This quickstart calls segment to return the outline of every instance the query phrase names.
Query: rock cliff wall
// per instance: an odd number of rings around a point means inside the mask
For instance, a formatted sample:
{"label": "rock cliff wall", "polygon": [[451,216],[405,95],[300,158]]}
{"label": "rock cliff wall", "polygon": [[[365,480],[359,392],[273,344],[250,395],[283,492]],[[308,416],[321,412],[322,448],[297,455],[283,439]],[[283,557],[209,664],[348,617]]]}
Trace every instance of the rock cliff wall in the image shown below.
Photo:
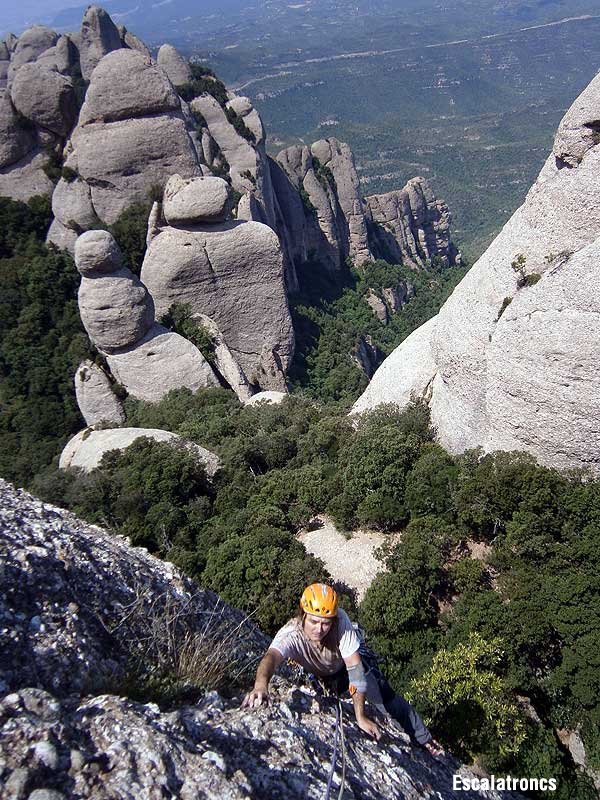
{"label": "rock cliff wall", "polygon": [[543,463],[559,467],[588,467],[600,472],[599,379],[595,363],[600,338],[598,288],[600,284],[600,212],[598,182],[600,174],[600,76],[596,77],[570,108],[558,127],[553,149],[524,202],[432,321],[416,331],[389,356],[353,409],[356,413],[385,401],[406,404],[412,396],[427,395],[440,441],[454,453],[480,445],[486,450],[527,450]]}

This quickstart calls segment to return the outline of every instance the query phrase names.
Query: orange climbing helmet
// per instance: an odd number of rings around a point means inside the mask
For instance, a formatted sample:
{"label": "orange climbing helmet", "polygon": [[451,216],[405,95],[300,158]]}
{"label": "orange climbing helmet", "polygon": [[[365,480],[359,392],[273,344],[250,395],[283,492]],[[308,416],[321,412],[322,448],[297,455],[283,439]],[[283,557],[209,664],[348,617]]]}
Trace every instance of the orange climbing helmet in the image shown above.
{"label": "orange climbing helmet", "polygon": [[332,618],[337,616],[338,600],[337,594],[333,588],[326,584],[320,583],[314,583],[307,587],[304,591],[300,600],[300,607],[305,613],[324,618]]}

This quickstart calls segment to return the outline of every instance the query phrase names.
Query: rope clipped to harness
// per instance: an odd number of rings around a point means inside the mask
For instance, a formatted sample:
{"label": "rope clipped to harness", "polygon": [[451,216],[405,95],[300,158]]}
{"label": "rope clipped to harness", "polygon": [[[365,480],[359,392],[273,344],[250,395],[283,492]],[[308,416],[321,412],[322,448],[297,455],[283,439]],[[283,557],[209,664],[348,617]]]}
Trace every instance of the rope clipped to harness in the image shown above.
{"label": "rope clipped to harness", "polygon": [[325,793],[324,800],[330,800],[331,792],[338,754],[338,744],[341,740],[342,764],[342,769],[341,780],[337,800],[341,800],[343,795],[345,782],[346,765],[345,739],[344,735],[342,711],[340,697],[336,696],[336,715],[335,732],[332,759]]}

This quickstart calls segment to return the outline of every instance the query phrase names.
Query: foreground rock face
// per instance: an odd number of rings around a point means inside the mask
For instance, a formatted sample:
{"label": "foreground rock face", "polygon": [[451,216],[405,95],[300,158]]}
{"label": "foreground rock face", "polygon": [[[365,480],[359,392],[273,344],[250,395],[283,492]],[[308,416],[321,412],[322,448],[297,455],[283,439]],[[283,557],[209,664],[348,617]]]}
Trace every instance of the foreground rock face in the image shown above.
{"label": "foreground rock face", "polygon": [[556,135],[554,148],[525,201],[450,297],[437,316],[410,336],[384,363],[353,410],[360,411],[383,402],[407,403],[411,396],[427,395],[440,441],[454,453],[481,445],[485,450],[516,449],[529,451],[543,463],[558,467],[588,467],[600,472],[600,432],[598,425],[600,378],[594,361],[600,338],[598,291],[600,252],[600,207],[597,203],[600,145],[589,129],[600,116],[600,76],[596,77],[565,115]]}
{"label": "foreground rock face", "polygon": [[[158,622],[176,618],[179,627],[175,634],[204,637],[221,658],[225,651],[235,659],[247,681],[269,640],[239,612],[227,606],[215,594],[199,589],[175,568],[64,511],[42,503],[0,481],[0,623],[11,634],[0,652],[0,778],[9,796],[59,799],[76,796],[104,799],[174,797],[192,800],[201,796],[229,800],[258,797],[298,800],[323,797],[332,758],[334,711],[330,702],[281,678],[274,678],[273,706],[255,713],[239,709],[241,694],[227,699],[211,691],[198,703],[166,713],[151,703],[145,705],[110,692],[110,686],[125,688],[124,675],[138,646],[146,661],[153,653],[148,634]],[[468,772],[450,757],[438,762],[412,749],[399,729],[384,721],[386,742],[379,746],[359,732],[345,701],[344,725],[348,755],[346,788],[360,800],[420,800],[453,798],[452,773]],[[495,792],[466,792],[465,798],[499,798]],[[340,762],[333,783],[339,785]]]}

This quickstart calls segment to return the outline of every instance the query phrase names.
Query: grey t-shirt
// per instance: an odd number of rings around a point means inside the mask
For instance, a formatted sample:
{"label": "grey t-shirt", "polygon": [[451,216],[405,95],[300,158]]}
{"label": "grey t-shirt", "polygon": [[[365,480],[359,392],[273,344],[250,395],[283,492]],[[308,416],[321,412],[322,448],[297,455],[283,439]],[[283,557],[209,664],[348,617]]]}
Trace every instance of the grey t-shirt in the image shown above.
{"label": "grey t-shirt", "polygon": [[343,610],[339,608],[337,619],[338,623],[337,650],[334,652],[311,642],[304,633],[300,620],[296,619],[291,620],[277,632],[269,648],[275,649],[285,658],[290,658],[312,673],[322,676],[334,674],[344,666],[343,658],[348,658],[359,649],[360,644],[358,636],[348,616]]}

